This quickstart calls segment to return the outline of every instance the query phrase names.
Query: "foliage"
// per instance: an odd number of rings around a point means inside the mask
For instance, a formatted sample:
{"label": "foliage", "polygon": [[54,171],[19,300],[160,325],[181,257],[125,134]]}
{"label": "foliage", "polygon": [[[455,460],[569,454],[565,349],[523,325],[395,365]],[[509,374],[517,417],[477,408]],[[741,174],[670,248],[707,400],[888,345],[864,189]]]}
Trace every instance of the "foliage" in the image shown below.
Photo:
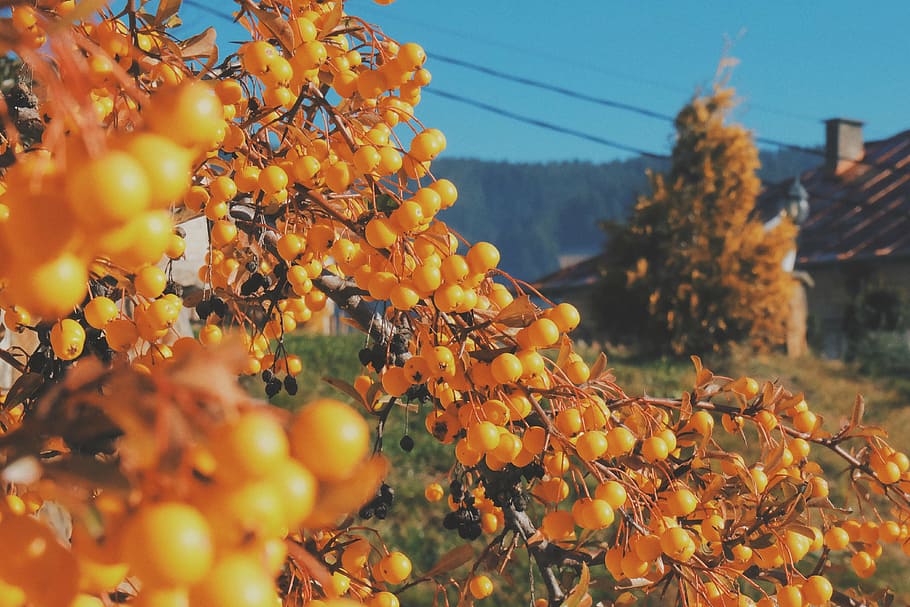
{"label": "foliage", "polygon": [[[363,334],[357,333],[338,335],[299,334],[286,335],[285,342],[287,351],[301,360],[301,371],[295,378],[298,384],[299,394],[291,395],[285,392],[277,394],[272,400],[274,404],[290,409],[297,407],[299,402],[322,397],[344,398],[352,403],[357,402],[341,394],[338,389],[326,382],[325,378],[351,379],[359,374],[362,366],[358,360],[358,352],[364,344]],[[264,396],[264,386],[260,379],[254,376],[246,376],[245,381],[255,395]]]}
{"label": "foliage", "polygon": [[851,345],[851,357],[864,371],[873,375],[885,375],[902,374],[906,376],[910,371],[910,345],[904,332],[890,331],[869,331],[860,336]]}
{"label": "foliage", "polygon": [[879,281],[866,279],[859,281],[860,285],[847,307],[845,315],[844,328],[847,339],[847,349],[846,358],[859,363],[868,371],[875,373],[893,373],[908,369],[910,365],[910,346],[904,333],[907,328],[907,305],[905,294],[898,288],[883,284]]}
{"label": "foliage", "polygon": [[611,333],[626,337],[633,331],[647,347],[677,353],[718,351],[747,338],[757,350],[784,343],[791,279],[783,264],[784,257],[795,248],[795,228],[786,218],[767,231],[755,214],[755,201],[760,187],[756,172],[759,158],[750,135],[743,127],[725,122],[733,103],[733,90],[720,88],[710,95],[695,98],[676,118],[677,137],[668,173],[652,175],[652,195],[640,198],[628,226],[612,225],[605,264],[603,294],[603,322]]}
{"label": "foliage", "polygon": [[[588,364],[568,337],[581,319],[572,304],[536,306],[522,283],[499,269],[499,250],[489,242],[463,243],[436,215],[459,197],[455,184],[432,175],[432,163],[445,147],[445,135],[418,122],[413,111],[431,77],[420,45],[392,41],[377,27],[346,13],[343,1],[239,1],[235,16],[251,37],[221,61],[212,28],[184,41],[170,37],[181,2],[131,3],[117,13],[94,1],[49,0],[15,6],[0,27],[0,39],[34,77],[19,106],[6,108],[4,142],[13,162],[3,175],[0,207],[0,296],[6,328],[20,343],[2,351],[2,361],[19,373],[0,407],[0,469],[5,495],[0,504],[0,592],[4,606],[83,607],[100,605],[393,607],[418,595],[470,605],[531,570],[528,595],[551,606],[666,599],[687,605],[772,605],[888,603],[889,595],[855,598],[830,586],[825,568],[848,554],[857,577],[871,577],[886,544],[908,546],[910,459],[865,422],[862,400],[838,427],[818,416],[802,395],[775,383],[716,375],[693,356],[694,372],[673,397],[636,396],[621,389],[602,354]],[[427,433],[397,439],[403,452],[446,454],[445,464],[421,468],[436,481],[425,490],[455,547],[423,571],[381,532],[396,498],[386,453],[402,419]],[[357,376],[330,380],[349,402],[317,397],[292,412],[251,398],[236,382],[240,374],[261,380],[266,397],[298,394],[304,366],[291,335],[332,301],[363,335]],[[173,266],[190,246],[176,224],[204,216],[208,240],[195,293],[174,282]],[[832,504],[820,452],[837,459],[849,472],[848,503]],[[197,335],[177,335],[178,317],[191,307],[203,322]],[[755,165],[743,140],[734,138],[743,165]]]}

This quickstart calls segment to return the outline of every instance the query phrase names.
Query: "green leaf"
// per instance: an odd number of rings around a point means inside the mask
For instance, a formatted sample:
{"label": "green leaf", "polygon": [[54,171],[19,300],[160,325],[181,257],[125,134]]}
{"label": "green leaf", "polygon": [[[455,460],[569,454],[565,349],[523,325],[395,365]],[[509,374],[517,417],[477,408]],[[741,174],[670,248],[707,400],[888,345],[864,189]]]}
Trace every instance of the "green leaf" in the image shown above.
{"label": "green leaf", "polygon": [[392,196],[384,193],[377,193],[375,197],[375,202],[377,210],[384,213],[389,213],[398,208],[399,204]]}

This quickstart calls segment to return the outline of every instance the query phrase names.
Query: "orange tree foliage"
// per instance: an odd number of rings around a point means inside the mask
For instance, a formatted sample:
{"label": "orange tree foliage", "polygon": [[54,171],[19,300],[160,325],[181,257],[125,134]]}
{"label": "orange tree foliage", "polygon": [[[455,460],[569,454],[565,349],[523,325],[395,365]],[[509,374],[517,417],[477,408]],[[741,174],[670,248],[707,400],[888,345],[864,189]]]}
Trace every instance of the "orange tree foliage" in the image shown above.
{"label": "orange tree foliage", "polygon": [[628,225],[608,226],[611,235],[604,268],[606,275],[602,296],[604,325],[616,335],[628,335],[631,329],[647,347],[681,354],[695,352],[706,353],[721,349],[733,342],[749,341],[755,348],[764,349],[784,343],[792,279],[783,266],[784,258],[795,249],[795,227],[786,218],[768,231],[755,215],[755,202],[761,186],[756,174],[760,162],[750,134],[742,126],[725,122],[734,102],[732,88],[718,88],[713,94],[694,98],[676,117],[677,136],[668,173],[651,175],[652,193],[639,199]]}
{"label": "orange tree foliage", "polygon": [[[25,64],[36,83],[5,95],[3,134],[7,163],[0,203],[0,292],[6,329],[36,339],[0,352],[19,375],[0,407],[0,606],[79,607],[120,604],[158,607],[393,606],[408,602],[409,588],[430,584],[440,604],[481,602],[499,581],[525,579],[512,563],[524,551],[536,568],[531,583],[542,604],[575,606],[615,600],[624,606],[651,593],[678,604],[724,606],[874,603],[847,589],[834,590],[826,577],[832,558],[848,556],[857,575],[869,578],[886,543],[908,544],[910,459],[862,421],[862,402],[842,424],[823,424],[801,396],[776,384],[715,376],[695,357],[696,381],[673,400],[630,395],[614,382],[602,355],[590,368],[575,352],[568,336],[580,320],[572,305],[533,304],[526,285],[497,270],[498,252],[491,243],[465,243],[435,216],[457,199],[456,185],[432,176],[431,162],[446,145],[443,134],[420,123],[413,112],[430,77],[420,45],[399,44],[334,1],[273,0],[236,7],[250,39],[220,61],[212,29],[184,41],[168,34],[180,2],[132,3],[116,14],[95,1],[44,0],[36,5],[17,4],[0,23],[2,44]],[[450,446],[449,488],[432,484],[425,497],[447,513],[443,525],[465,541],[428,571],[413,571],[408,556],[385,543],[368,522],[391,507],[381,429],[406,411],[420,411],[429,439]],[[235,382],[239,373],[261,377],[269,394],[296,391],[301,362],[284,349],[284,335],[310,319],[330,298],[365,335],[360,377],[335,383],[356,405],[323,398],[290,413],[253,400]],[[183,298],[169,262],[185,254],[179,222],[206,216],[208,253],[199,273],[203,292]],[[860,516],[829,501],[827,481],[814,455],[830,451],[848,468]],[[197,336],[176,334],[175,319],[192,306],[204,322]],[[728,141],[740,165],[754,169],[754,152],[740,131]],[[692,145],[693,172],[722,169],[702,145]],[[715,114],[699,101],[680,120],[697,124]],[[743,247],[758,235],[732,234]],[[727,133],[714,117],[706,129]]]}

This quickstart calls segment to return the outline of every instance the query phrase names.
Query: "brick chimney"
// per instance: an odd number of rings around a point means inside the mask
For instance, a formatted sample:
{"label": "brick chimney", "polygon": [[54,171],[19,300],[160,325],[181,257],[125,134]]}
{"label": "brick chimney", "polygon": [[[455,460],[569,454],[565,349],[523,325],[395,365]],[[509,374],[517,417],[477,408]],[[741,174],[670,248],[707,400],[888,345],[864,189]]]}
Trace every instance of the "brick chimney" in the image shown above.
{"label": "brick chimney", "polygon": [[864,146],[862,133],[863,121],[841,118],[833,118],[825,121],[826,131],[825,169],[828,176],[838,176],[851,167],[864,156]]}

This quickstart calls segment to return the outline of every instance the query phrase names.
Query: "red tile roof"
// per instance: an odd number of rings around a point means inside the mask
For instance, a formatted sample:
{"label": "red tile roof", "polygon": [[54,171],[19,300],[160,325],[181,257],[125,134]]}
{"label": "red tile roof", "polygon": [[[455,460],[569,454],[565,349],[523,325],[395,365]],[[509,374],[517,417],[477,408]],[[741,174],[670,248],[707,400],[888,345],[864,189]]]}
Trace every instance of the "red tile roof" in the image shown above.
{"label": "red tile roof", "polygon": [[536,280],[532,285],[537,289],[550,294],[561,293],[594,285],[601,279],[600,268],[605,258],[604,254],[599,254],[551,273]]}
{"label": "red tile roof", "polygon": [[[810,212],[799,233],[797,265],[802,267],[852,260],[910,257],[910,129],[883,140],[866,142],[864,159],[836,176],[829,175],[821,161],[819,166],[800,175],[800,180],[808,193]],[[543,291],[551,293],[581,288],[595,284],[600,278],[599,268],[605,257],[601,254],[537,279],[534,285]],[[794,180],[790,179],[779,183],[766,186],[756,205],[756,212],[765,222],[776,215]]]}
{"label": "red tile roof", "polygon": [[[808,218],[800,228],[797,263],[800,267],[850,260],[861,260],[881,258],[910,257],[910,129],[883,140],[866,142],[864,158],[837,176],[831,176],[822,165],[804,173],[799,178],[808,192],[810,212]],[[758,206],[767,209],[783,198],[792,181],[788,181],[768,187],[762,195]]]}

